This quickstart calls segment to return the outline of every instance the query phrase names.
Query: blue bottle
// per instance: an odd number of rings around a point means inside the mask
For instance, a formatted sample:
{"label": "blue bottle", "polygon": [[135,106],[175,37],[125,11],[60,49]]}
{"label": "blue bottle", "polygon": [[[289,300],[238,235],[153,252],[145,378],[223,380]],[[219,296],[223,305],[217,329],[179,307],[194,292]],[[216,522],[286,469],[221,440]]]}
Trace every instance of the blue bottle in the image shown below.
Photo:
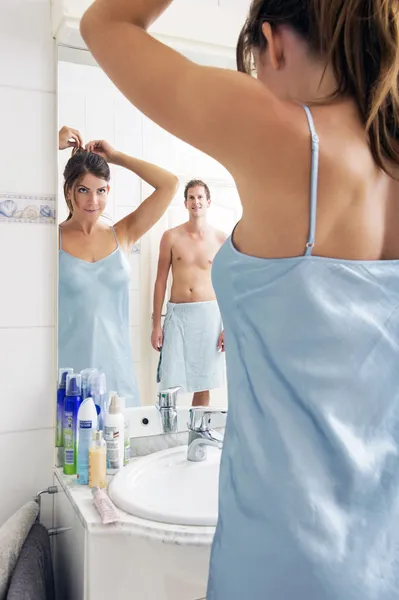
{"label": "blue bottle", "polygon": [[65,401],[64,408],[64,473],[68,475],[73,475],[77,473],[77,436],[78,414],[79,409],[82,402],[81,391],[81,374],[71,374],[67,376]]}
{"label": "blue bottle", "polygon": [[56,447],[63,447],[63,438],[64,416],[64,405],[66,390],[66,385],[67,375],[73,374],[73,368],[59,368],[59,375],[57,397],[57,410],[56,433]]}

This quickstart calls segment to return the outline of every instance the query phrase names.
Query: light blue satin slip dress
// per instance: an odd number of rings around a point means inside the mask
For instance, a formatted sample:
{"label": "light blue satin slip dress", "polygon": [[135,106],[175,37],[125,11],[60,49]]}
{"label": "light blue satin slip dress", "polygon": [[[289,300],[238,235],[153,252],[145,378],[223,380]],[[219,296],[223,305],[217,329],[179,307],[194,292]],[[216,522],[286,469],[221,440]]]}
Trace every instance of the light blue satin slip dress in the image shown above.
{"label": "light blue satin slip dress", "polygon": [[213,282],[224,323],[229,397],[229,409],[221,467],[219,520],[212,551],[207,600],[398,600],[399,589],[399,261],[357,261],[311,256],[315,238],[319,144],[309,109],[305,107],[311,131],[312,148],[310,233],[304,256],[281,259],[256,258],[239,253],[230,237],[216,256],[213,268]]}
{"label": "light blue satin slip dress", "polygon": [[60,229],[59,272],[58,363],[60,368],[71,367],[77,372],[90,367],[98,368],[106,374],[107,391],[115,391],[126,400],[126,407],[139,406],[140,402],[138,388],[134,371],[129,331],[129,298],[130,266],[127,256],[120,247],[115,230],[113,229],[117,246],[111,254],[103,259],[93,263],[82,260],[69,254],[62,249],[62,230]]}

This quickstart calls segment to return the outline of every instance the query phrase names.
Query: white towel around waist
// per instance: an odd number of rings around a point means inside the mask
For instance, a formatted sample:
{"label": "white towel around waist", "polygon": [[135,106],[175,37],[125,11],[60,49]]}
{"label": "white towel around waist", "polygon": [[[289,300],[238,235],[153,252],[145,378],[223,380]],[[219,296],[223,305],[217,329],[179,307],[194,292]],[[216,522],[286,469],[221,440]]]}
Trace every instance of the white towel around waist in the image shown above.
{"label": "white towel around waist", "polygon": [[224,385],[224,355],[218,351],[218,341],[223,328],[220,312],[216,301],[205,302],[185,303],[177,304],[169,302],[163,328],[164,337],[158,369],[158,381],[163,389],[176,386],[181,386],[185,392],[191,393],[219,388]]}

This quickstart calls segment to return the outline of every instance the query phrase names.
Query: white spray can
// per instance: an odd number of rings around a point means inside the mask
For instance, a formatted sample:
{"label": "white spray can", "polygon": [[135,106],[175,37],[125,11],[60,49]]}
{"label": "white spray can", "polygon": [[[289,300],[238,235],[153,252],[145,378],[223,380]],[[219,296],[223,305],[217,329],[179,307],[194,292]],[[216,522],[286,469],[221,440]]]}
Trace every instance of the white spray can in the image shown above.
{"label": "white spray can", "polygon": [[116,474],[124,465],[124,417],[122,412],[117,394],[113,394],[109,406],[108,411],[105,415],[104,420],[104,436],[107,448],[107,474]]}

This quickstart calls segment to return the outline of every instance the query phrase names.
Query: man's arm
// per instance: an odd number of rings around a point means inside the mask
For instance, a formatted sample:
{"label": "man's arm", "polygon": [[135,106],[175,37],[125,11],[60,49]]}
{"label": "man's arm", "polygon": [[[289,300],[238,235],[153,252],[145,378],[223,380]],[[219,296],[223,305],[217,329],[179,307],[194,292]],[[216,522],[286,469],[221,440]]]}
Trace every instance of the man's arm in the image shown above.
{"label": "man's arm", "polygon": [[156,350],[160,350],[163,341],[162,337],[161,316],[165,297],[167,281],[172,261],[172,236],[171,231],[166,231],[162,237],[160,245],[160,250],[158,264],[157,276],[154,288],[153,311],[153,329],[151,339],[152,346]]}

